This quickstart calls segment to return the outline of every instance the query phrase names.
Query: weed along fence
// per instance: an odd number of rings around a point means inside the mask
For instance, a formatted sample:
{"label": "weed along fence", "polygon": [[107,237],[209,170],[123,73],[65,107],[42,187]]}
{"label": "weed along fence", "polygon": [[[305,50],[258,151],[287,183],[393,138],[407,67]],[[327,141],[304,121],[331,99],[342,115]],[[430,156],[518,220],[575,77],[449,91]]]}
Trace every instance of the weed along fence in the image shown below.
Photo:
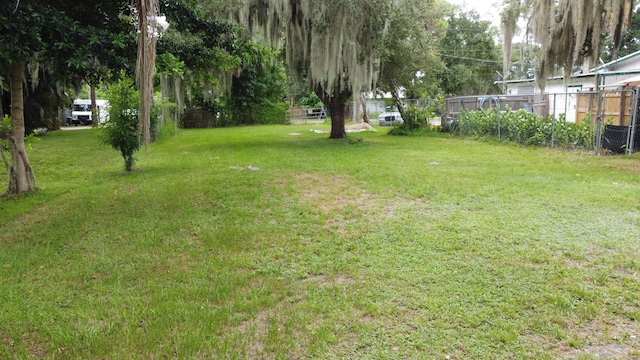
{"label": "weed along fence", "polygon": [[302,107],[291,107],[291,109],[286,111],[285,116],[285,124],[305,124],[322,123],[327,120],[327,114],[325,108],[309,108],[309,109]]}
{"label": "weed along fence", "polygon": [[449,122],[455,121],[461,133],[474,136],[492,136],[526,144],[556,147],[580,147],[594,150],[599,154],[603,151],[611,153],[631,153],[640,150],[640,127],[636,125],[639,117],[638,92],[634,89],[618,89],[593,92],[574,92],[550,94],[524,95],[493,95],[466,97],[454,97],[446,99],[446,117]]}

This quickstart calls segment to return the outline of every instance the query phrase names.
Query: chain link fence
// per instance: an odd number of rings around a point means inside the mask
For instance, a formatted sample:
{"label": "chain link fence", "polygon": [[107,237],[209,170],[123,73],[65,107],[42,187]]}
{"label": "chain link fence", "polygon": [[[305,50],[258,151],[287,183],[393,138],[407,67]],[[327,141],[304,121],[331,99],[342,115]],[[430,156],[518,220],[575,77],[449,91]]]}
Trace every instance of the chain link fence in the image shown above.
{"label": "chain link fence", "polygon": [[456,128],[464,134],[482,136],[493,136],[526,144],[534,144],[554,147],[582,147],[592,150],[598,154],[606,153],[617,154],[631,154],[640,150],[640,126],[636,126],[640,113],[637,88],[620,90],[584,91],[549,94],[515,95],[491,95],[451,97],[444,100],[444,112],[442,125],[444,130]]}

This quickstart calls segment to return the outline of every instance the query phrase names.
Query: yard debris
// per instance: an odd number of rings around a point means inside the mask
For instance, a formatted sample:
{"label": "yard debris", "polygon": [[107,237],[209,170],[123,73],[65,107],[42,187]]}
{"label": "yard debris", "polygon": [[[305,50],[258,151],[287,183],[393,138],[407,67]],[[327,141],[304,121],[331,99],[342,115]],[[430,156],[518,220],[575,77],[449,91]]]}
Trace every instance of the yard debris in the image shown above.
{"label": "yard debris", "polygon": [[369,124],[368,123],[362,122],[363,123],[354,124],[346,126],[345,127],[346,132],[353,132],[372,131],[378,131]]}
{"label": "yard debris", "polygon": [[[354,133],[368,131],[378,131],[369,124],[364,122],[362,123],[354,124],[346,126],[345,127],[345,132],[350,133]],[[310,132],[318,133],[319,134],[330,133],[330,130],[323,130],[311,129]]]}
{"label": "yard debris", "polygon": [[259,171],[260,169],[259,167],[255,167],[255,166],[250,165],[245,167],[231,166],[228,168],[231,170],[236,170],[243,171],[247,170],[252,171]]}

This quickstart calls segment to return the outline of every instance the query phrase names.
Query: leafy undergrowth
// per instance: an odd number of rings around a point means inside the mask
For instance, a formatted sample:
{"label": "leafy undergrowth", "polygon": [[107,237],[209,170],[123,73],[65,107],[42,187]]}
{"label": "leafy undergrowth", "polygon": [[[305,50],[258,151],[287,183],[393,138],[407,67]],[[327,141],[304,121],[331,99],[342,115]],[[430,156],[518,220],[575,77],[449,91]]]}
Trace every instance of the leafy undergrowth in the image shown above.
{"label": "leafy undergrowth", "polygon": [[139,153],[136,172],[123,174],[119,155],[97,141],[91,130],[50,133],[29,152],[41,190],[22,198],[0,198],[0,358],[202,358],[342,358],[557,359],[634,358],[640,356],[640,209],[638,202],[640,165],[637,157],[597,157],[587,153],[522,148],[440,137],[398,138],[376,133],[351,134],[352,141],[333,141],[307,127],[268,126],[243,128],[181,131],[178,137],[164,139]]}

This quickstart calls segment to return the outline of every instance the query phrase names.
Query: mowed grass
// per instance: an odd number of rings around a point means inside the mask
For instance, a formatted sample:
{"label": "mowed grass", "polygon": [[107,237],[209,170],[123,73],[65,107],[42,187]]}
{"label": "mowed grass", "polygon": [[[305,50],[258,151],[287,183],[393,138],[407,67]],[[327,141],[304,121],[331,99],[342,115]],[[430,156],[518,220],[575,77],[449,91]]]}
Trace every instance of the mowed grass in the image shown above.
{"label": "mowed grass", "polygon": [[166,137],[138,154],[137,172],[125,174],[120,154],[99,143],[92,130],[50,132],[28,152],[41,190],[20,198],[0,198],[0,358],[77,359],[306,359],[563,359],[640,358],[640,159],[636,156],[597,157],[592,154],[480,142],[441,136],[402,138],[386,136],[386,132],[350,134],[348,141],[327,140],[328,135],[310,132],[311,126],[269,126],[179,131],[178,137]]}

